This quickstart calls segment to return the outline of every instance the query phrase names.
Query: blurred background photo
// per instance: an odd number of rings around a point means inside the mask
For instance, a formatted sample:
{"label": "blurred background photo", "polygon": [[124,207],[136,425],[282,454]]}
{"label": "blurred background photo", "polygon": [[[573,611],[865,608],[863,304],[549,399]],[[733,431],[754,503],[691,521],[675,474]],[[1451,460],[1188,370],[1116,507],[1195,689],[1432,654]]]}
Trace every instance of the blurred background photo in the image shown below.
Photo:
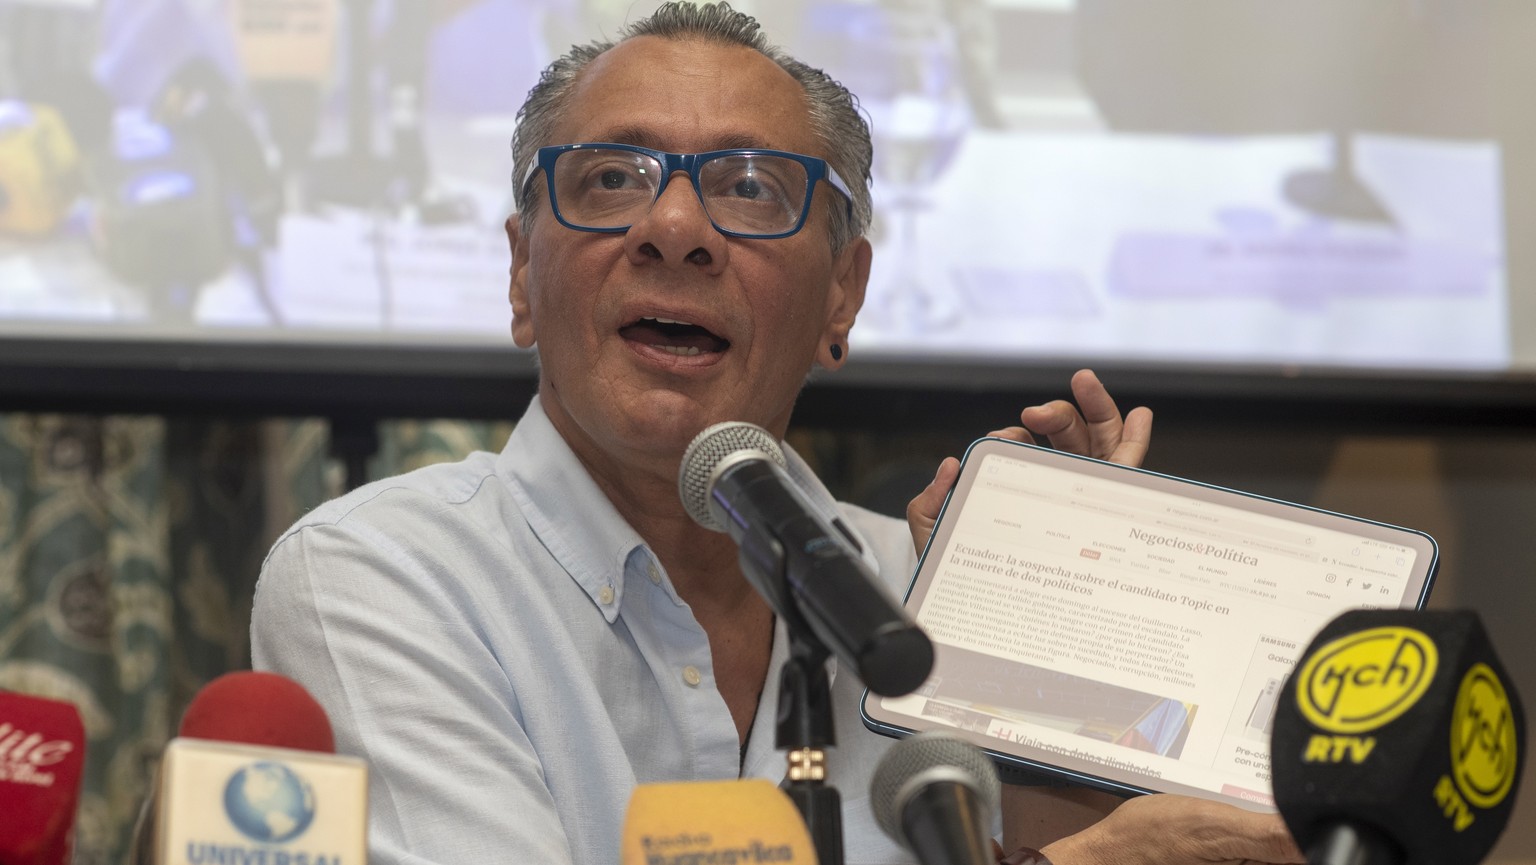
{"label": "blurred background photo", "polygon": [[[875,136],[876,270],[855,343],[861,358],[1080,359],[1494,371],[1536,367],[1513,330],[1503,197],[1508,160],[1490,36],[1503,22],[1497,4],[1426,0],[898,0],[742,2],[776,41],[845,82],[860,97]],[[605,34],[659,4],[568,0],[0,0],[0,334],[208,343],[228,341],[361,345],[426,344],[507,349],[503,274],[515,111],[542,66],[573,42]]]}

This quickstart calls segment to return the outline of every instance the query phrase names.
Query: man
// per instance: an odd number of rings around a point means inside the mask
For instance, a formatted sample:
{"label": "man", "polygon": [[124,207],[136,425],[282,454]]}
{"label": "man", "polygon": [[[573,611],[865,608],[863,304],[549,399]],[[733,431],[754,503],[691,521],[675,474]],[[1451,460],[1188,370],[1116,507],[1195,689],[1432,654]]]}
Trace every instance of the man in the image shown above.
{"label": "man", "polygon": [[[722,6],[668,5],[613,44],[581,47],[552,65],[525,104],[515,147],[520,215],[508,221],[514,341],[540,351],[540,391],[503,451],[373,484],[315,511],[276,543],[258,586],[252,646],[256,664],[298,678],[330,711],[341,747],[370,761],[372,862],[613,863],[625,806],[636,782],[783,776],[784,758],[772,750],[776,671],[788,649],[782,627],[741,573],[730,538],[701,529],[684,513],[675,488],[682,452],[697,431],[720,420],[749,420],[782,437],[807,372],[842,365],[869,271],[869,137],[848,93],[822,74],[766,49],[753,21]],[[1119,861],[1300,861],[1277,820],[1178,797],[1146,797],[1046,850],[1063,864]],[[828,776],[843,792],[849,864],[912,861],[876,830],[865,798],[873,765],[890,741],[864,731],[857,720],[858,681],[833,671],[840,746],[829,757]],[[1150,436],[1150,414],[1138,409],[1124,423],[1094,376],[1082,372],[1072,382],[1083,416],[1064,401],[1026,410],[1021,420],[1058,446],[1138,463]],[[909,510],[909,525],[833,502],[802,462],[791,455],[793,475],[858,533],[893,590],[903,587],[956,468],[949,460]],[[1052,810],[1043,825],[1024,827],[1034,837],[1056,837],[1071,827]]]}

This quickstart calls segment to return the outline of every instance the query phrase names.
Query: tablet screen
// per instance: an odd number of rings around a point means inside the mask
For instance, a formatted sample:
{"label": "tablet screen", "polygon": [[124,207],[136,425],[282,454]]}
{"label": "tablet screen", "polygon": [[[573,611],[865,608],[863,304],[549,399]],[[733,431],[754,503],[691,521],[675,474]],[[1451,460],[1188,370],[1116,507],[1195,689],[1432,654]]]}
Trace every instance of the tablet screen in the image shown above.
{"label": "tablet screen", "polygon": [[1421,607],[1438,561],[1436,544],[1423,533],[1008,441],[985,438],[972,445],[918,568],[905,604],[938,646],[935,672],[916,693],[898,698],[864,697],[865,720],[874,730],[895,735],[937,727],[959,733],[990,751],[1003,764],[1122,792],[1177,792],[1232,802],[1254,810],[1273,810],[1267,749],[1276,695],[1313,635],[1340,612],[1357,607]]}

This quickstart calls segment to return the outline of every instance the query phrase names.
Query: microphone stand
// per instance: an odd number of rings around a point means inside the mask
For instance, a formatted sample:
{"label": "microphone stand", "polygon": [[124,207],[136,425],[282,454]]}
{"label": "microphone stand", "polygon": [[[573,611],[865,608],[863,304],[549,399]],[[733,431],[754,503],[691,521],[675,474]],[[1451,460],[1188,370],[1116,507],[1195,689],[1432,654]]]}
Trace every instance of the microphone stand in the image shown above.
{"label": "microphone stand", "polygon": [[829,651],[804,625],[790,622],[787,627],[791,642],[790,656],[781,671],[775,747],[786,751],[788,770],[782,786],[801,812],[816,849],[817,861],[823,865],[842,865],[844,856],[840,793],[826,781],[826,748],[836,745],[830,690],[825,664]]}
{"label": "microphone stand", "polygon": [[811,836],[820,865],[844,865],[844,851],[840,793],[826,780],[826,749],[836,744],[830,689],[825,663],[831,653],[796,608],[790,587],[787,558],[779,541],[769,538],[760,543],[749,538],[741,543],[738,560],[744,572],[775,609],[783,611],[790,642],[789,657],[781,671],[776,723],[776,748],[786,751],[787,773],[781,787],[798,807]]}
{"label": "microphone stand", "polygon": [[1407,858],[1402,851],[1390,838],[1366,825],[1337,822],[1323,829],[1306,851],[1309,865],[1396,865]]}

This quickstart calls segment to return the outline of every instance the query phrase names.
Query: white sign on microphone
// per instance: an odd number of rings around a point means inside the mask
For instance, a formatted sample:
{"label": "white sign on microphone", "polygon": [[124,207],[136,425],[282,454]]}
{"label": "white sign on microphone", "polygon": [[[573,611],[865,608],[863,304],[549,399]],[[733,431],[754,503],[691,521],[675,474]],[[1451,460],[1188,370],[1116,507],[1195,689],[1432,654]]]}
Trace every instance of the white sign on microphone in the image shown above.
{"label": "white sign on microphone", "polygon": [[268,865],[366,865],[367,767],[361,759],[297,750],[180,738],[168,744],[161,768],[161,807],[157,862],[161,865],[202,865],[219,862],[259,862]]}

